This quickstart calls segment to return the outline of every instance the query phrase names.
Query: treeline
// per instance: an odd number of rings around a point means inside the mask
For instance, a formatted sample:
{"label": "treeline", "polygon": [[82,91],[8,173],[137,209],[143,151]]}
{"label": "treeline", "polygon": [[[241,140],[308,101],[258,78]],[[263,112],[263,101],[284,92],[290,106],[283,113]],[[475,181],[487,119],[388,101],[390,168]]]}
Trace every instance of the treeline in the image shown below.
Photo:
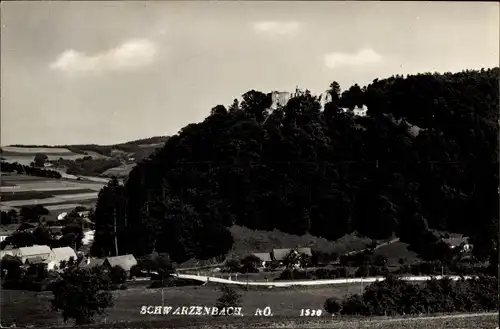
{"label": "treeline", "polygon": [[2,172],[10,173],[15,172],[19,174],[23,174],[31,176],[43,177],[50,178],[54,178],[58,179],[62,177],[60,173],[54,170],[42,169],[31,166],[22,165],[16,162],[12,163],[1,161],[0,166]]}
{"label": "treeline", "polygon": [[393,277],[388,277],[383,281],[379,281],[372,284],[365,289],[362,295],[351,295],[341,302],[335,298],[331,298],[326,301],[324,307],[326,311],[333,314],[338,313],[346,315],[383,316],[440,313],[474,312],[497,311],[499,307],[498,286],[498,279],[490,277],[483,277],[453,281],[451,279],[431,280],[421,284],[408,283]]}
{"label": "treeline", "polygon": [[97,176],[107,170],[121,165],[120,160],[113,158],[108,159],[106,158],[93,158],[90,156],[86,156],[80,159],[72,160],[62,159],[51,161],[54,165],[59,166],[63,166],[67,168],[66,173],[68,174],[80,176]]}
{"label": "treeline", "polygon": [[[201,259],[223,254],[231,248],[232,238],[226,227],[236,224],[253,229],[268,230],[278,229],[289,234],[309,234],[333,240],[355,230],[373,239],[383,239],[396,235],[423,251],[422,244],[437,244],[431,229],[461,233],[470,237],[476,258],[487,259],[494,254],[498,243],[498,158],[499,68],[487,70],[440,74],[423,74],[377,80],[362,89],[356,85],[341,93],[337,82],[330,85],[332,100],[322,111],[317,98],[307,92],[290,100],[287,105],[270,113],[271,95],[253,90],[244,94],[241,104],[236,100],[229,108],[218,104],[202,123],[188,125],[151,156],[133,168],[124,187],[108,187],[100,193],[96,215],[104,227],[111,225],[110,214],[117,214],[120,253],[144,254],[154,249],[171,254],[172,259],[179,262],[194,257]],[[368,108],[368,117],[357,117],[350,112],[345,113],[338,106],[352,107],[364,103]],[[100,248],[110,253],[115,249],[102,243]]]}

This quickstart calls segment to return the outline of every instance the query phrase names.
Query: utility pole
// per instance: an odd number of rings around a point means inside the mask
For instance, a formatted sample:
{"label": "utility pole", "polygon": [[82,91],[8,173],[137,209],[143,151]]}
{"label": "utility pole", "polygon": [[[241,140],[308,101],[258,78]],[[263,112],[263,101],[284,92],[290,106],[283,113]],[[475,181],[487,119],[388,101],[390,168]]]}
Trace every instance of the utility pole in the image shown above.
{"label": "utility pole", "polygon": [[114,230],[114,238],[115,250],[116,256],[120,255],[118,253],[117,236],[116,215],[116,204],[113,211]]}

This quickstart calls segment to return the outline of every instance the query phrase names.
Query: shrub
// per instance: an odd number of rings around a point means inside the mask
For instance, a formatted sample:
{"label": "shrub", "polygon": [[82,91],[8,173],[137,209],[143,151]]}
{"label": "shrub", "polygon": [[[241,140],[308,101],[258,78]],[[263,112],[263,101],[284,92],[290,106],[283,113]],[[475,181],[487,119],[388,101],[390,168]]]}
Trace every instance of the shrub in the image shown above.
{"label": "shrub", "polygon": [[230,273],[233,273],[238,272],[241,266],[241,262],[237,259],[228,259],[225,263],[225,265],[227,269]]}
{"label": "shrub", "polygon": [[141,267],[139,265],[135,265],[131,267],[130,272],[130,277],[143,277],[145,276],[143,272],[142,271]]}
{"label": "shrub", "polygon": [[127,278],[127,274],[125,270],[121,267],[117,265],[117,266],[112,267],[109,273],[112,283],[117,284],[122,284],[126,282]]}
{"label": "shrub", "polygon": [[303,270],[295,269],[285,269],[276,280],[298,280],[309,279],[313,278],[313,275],[309,272]]}
{"label": "shrub", "polygon": [[362,297],[362,296],[356,294],[350,296],[344,301],[343,302],[341,306],[341,314],[352,315],[368,315],[368,310],[366,306]]}
{"label": "shrub", "polygon": [[326,311],[331,314],[336,314],[341,312],[342,306],[341,302],[336,298],[334,297],[330,297],[332,298],[329,298],[325,301],[324,306],[325,311]]}

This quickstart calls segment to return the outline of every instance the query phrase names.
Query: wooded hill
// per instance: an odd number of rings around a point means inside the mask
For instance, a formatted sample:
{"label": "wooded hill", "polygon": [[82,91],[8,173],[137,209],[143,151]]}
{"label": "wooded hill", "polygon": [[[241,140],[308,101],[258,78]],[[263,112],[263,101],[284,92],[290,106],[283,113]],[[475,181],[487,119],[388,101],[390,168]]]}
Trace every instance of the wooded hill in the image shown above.
{"label": "wooded hill", "polygon": [[[355,230],[375,240],[397,235],[404,240],[428,241],[430,228],[469,235],[479,257],[487,258],[497,245],[498,219],[498,158],[499,68],[486,70],[439,74],[423,74],[377,80],[363,88],[356,85],[341,93],[337,82],[330,85],[333,101],[320,110],[319,100],[308,92],[290,100],[286,106],[269,113],[270,95],[253,90],[244,94],[240,105],[236,100],[229,108],[218,104],[202,123],[188,125],[133,169],[124,188],[113,182],[101,191],[95,214],[97,228],[93,254],[114,253],[111,218],[117,217],[119,253],[143,254],[151,251],[168,252],[174,261],[180,262],[193,257],[204,259],[225,253],[231,248],[232,238],[227,228],[234,224],[261,230],[277,229],[290,234],[309,234],[333,240]],[[339,107],[368,106],[368,117],[357,117],[351,112],[344,113]]]}

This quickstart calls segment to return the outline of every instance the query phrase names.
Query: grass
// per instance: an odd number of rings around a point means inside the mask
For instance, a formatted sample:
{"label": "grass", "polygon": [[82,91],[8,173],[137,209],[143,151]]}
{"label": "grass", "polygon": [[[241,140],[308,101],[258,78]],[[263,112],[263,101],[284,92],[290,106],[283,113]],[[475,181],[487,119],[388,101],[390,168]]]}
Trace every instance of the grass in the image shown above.
{"label": "grass", "polygon": [[[144,305],[161,305],[161,291],[140,288],[114,292],[116,305],[107,311],[106,316],[99,317],[95,326],[85,327],[106,328],[119,327],[123,328],[242,328],[340,328],[379,328],[390,329],[443,328],[447,329],[468,328],[495,328],[498,324],[498,317],[493,315],[467,318],[437,319],[399,319],[379,317],[375,318],[354,318],[350,317],[333,319],[325,311],[320,318],[299,318],[301,308],[321,309],[326,298],[333,296],[342,297],[346,294],[359,292],[361,287],[352,285],[316,288],[266,289],[237,290],[242,295],[242,307],[243,317],[217,318],[200,316],[139,315],[140,307]],[[18,326],[34,325],[39,326],[47,326],[62,325],[61,315],[50,310],[51,292],[37,295],[33,292],[3,291],[1,301],[2,325],[10,325],[14,319]],[[185,306],[189,305],[212,306],[221,293],[216,286],[203,286],[199,287],[180,287],[164,289],[165,306]],[[272,309],[273,317],[265,318],[254,316],[255,309],[267,306]],[[106,318],[106,324],[102,323]],[[220,325],[232,325],[226,327]]]}
{"label": "grass", "polygon": [[271,252],[273,248],[285,248],[306,247],[310,247],[317,250],[325,252],[335,252],[339,254],[355,250],[361,250],[371,243],[371,239],[353,234],[347,235],[335,241],[329,241],[323,238],[316,237],[308,234],[300,236],[284,233],[278,230],[268,231],[253,230],[236,225],[231,227],[231,232],[235,241],[232,249],[229,253],[230,257],[244,257],[254,252]]}
{"label": "grass", "polygon": [[60,195],[74,194],[87,193],[95,193],[95,190],[87,189],[72,189],[68,190],[64,190],[42,191],[32,191],[10,192],[3,192],[1,198],[2,201],[13,201],[22,200],[41,199],[45,199]]}
{"label": "grass", "polygon": [[[358,293],[363,286],[359,285],[337,285],[337,286],[313,288],[253,288],[246,291],[242,288],[237,288],[238,293],[242,294],[242,313],[248,315],[254,314],[257,308],[271,307],[274,316],[289,317],[293,318],[299,316],[301,308],[311,308],[322,309],[324,301],[329,297],[336,296],[340,298],[349,293]],[[60,315],[50,311],[50,305],[51,293],[36,294],[32,292],[14,291],[4,290],[2,294],[1,302],[2,320],[2,325],[9,325],[14,319],[19,326],[27,325],[46,326],[60,324]],[[143,321],[145,316],[138,314],[142,305],[162,305],[161,290],[157,289],[132,288],[125,291],[114,291],[115,301],[115,306],[107,311],[107,323],[123,321]],[[218,286],[210,285],[194,287],[180,287],[164,288],[164,295],[165,305],[172,306],[198,305],[203,306],[214,306],[216,300],[221,294]],[[160,320],[163,316],[147,315],[148,320]]]}
{"label": "grass", "polygon": [[418,254],[408,249],[408,244],[399,241],[394,243],[383,246],[379,248],[374,251],[374,255],[384,255],[387,259],[387,263],[388,267],[400,267],[399,262],[398,262],[400,258],[405,259],[405,264],[410,265],[420,261]]}

